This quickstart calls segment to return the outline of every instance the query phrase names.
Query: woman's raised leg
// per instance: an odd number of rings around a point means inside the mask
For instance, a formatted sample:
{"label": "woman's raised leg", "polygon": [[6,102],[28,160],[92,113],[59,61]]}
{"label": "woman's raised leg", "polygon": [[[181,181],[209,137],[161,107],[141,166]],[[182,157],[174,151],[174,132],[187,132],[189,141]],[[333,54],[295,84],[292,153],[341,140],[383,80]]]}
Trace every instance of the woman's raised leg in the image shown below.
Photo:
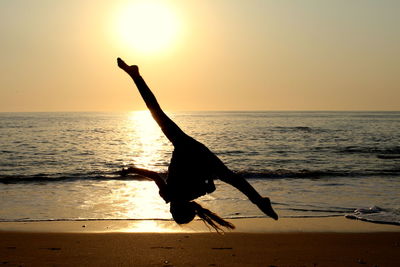
{"label": "woman's raised leg", "polygon": [[122,59],[118,58],[118,66],[122,69],[132,78],[136,85],[141,95],[152,115],[155,120],[158,124],[165,135],[174,145],[187,135],[167,116],[161,108],[156,98],[144,80],[139,73],[138,67],[135,65],[130,66],[125,63]]}

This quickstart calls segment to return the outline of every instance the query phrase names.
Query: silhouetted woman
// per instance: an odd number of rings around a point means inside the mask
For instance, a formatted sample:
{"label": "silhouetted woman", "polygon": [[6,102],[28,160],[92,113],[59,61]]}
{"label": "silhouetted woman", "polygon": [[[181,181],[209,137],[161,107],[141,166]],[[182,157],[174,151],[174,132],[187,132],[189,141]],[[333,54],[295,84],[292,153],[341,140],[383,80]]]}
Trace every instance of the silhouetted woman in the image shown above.
{"label": "silhouetted woman", "polygon": [[159,189],[160,196],[168,203],[170,203],[170,211],[174,220],[179,224],[185,224],[191,222],[197,214],[198,216],[217,230],[221,226],[233,229],[234,225],[224,220],[214,213],[204,208],[193,200],[208,193],[215,191],[214,179],[217,178],[233,186],[239,190],[244,194],[267,215],[277,220],[278,216],[272,208],[269,198],[260,196],[258,192],[242,177],[228,169],[218,157],[210,151],[207,147],[186,134],[164,113],[153,94],[139,73],[137,65],[128,66],[122,59],[118,58],[118,66],[126,72],[133,80],[153,117],[158,124],[165,135],[173,145],[174,149],[168,171],[167,179],[165,180],[157,173],[152,171],[134,167],[130,167],[121,172],[122,176],[128,173],[138,174],[149,178],[155,181]]}

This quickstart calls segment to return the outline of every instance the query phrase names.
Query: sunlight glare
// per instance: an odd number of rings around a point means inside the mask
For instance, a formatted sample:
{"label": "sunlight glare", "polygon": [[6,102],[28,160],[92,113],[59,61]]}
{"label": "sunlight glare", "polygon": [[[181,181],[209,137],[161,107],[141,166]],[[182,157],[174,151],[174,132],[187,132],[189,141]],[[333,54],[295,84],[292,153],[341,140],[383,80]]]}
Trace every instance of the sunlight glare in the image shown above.
{"label": "sunlight glare", "polygon": [[138,1],[130,2],[121,7],[117,14],[116,23],[117,21],[116,29],[118,33],[120,42],[122,42],[126,47],[137,50],[137,52],[146,53],[163,52],[168,48],[176,41],[180,26],[177,16],[173,11],[170,6],[166,5],[166,1],[153,1]]}
{"label": "sunlight glare", "polygon": [[118,218],[139,219],[151,219],[158,218],[169,219],[171,216],[168,210],[168,207],[159,195],[157,185],[151,181],[126,181],[120,182],[120,186],[115,188],[110,195],[112,202],[116,207],[114,216]]}
{"label": "sunlight glare", "polygon": [[163,146],[168,145],[167,140],[163,136],[161,131],[148,110],[144,111],[138,111],[132,112],[129,118],[132,126],[131,146],[136,155],[132,162],[138,167],[150,169],[156,171],[165,171],[163,166],[166,160],[162,152],[166,148]]}

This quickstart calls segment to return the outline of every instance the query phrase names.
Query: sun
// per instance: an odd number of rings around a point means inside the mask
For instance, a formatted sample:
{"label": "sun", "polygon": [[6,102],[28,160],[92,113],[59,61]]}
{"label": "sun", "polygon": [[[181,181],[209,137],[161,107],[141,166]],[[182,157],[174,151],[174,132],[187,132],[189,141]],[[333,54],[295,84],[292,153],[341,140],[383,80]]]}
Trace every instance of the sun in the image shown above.
{"label": "sun", "polygon": [[116,16],[116,33],[117,31],[119,41],[126,47],[130,49],[134,49],[140,53],[152,53],[164,51],[171,47],[176,40],[180,29],[178,18],[170,6],[167,5],[167,1],[156,1],[145,0],[141,1],[135,1],[127,3],[121,7]]}

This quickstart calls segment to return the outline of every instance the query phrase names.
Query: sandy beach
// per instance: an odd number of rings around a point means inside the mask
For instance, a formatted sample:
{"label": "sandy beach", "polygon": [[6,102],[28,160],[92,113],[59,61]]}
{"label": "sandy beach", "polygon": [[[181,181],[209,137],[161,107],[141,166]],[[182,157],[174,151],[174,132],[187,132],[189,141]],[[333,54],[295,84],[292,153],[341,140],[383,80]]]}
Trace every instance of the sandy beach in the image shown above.
{"label": "sandy beach", "polygon": [[[22,223],[0,223],[0,264],[7,266],[167,266],[318,266],[396,266],[400,260],[400,227],[396,226],[374,224],[350,220],[339,218],[301,219],[283,219],[277,222],[267,219],[232,220],[237,226],[237,230],[223,234],[211,232],[200,222],[196,222],[186,228],[178,228],[173,222],[165,221],[159,227],[159,231],[155,232],[150,228],[145,228],[145,224],[130,221],[48,222]],[[154,222],[149,224],[154,226]]]}

